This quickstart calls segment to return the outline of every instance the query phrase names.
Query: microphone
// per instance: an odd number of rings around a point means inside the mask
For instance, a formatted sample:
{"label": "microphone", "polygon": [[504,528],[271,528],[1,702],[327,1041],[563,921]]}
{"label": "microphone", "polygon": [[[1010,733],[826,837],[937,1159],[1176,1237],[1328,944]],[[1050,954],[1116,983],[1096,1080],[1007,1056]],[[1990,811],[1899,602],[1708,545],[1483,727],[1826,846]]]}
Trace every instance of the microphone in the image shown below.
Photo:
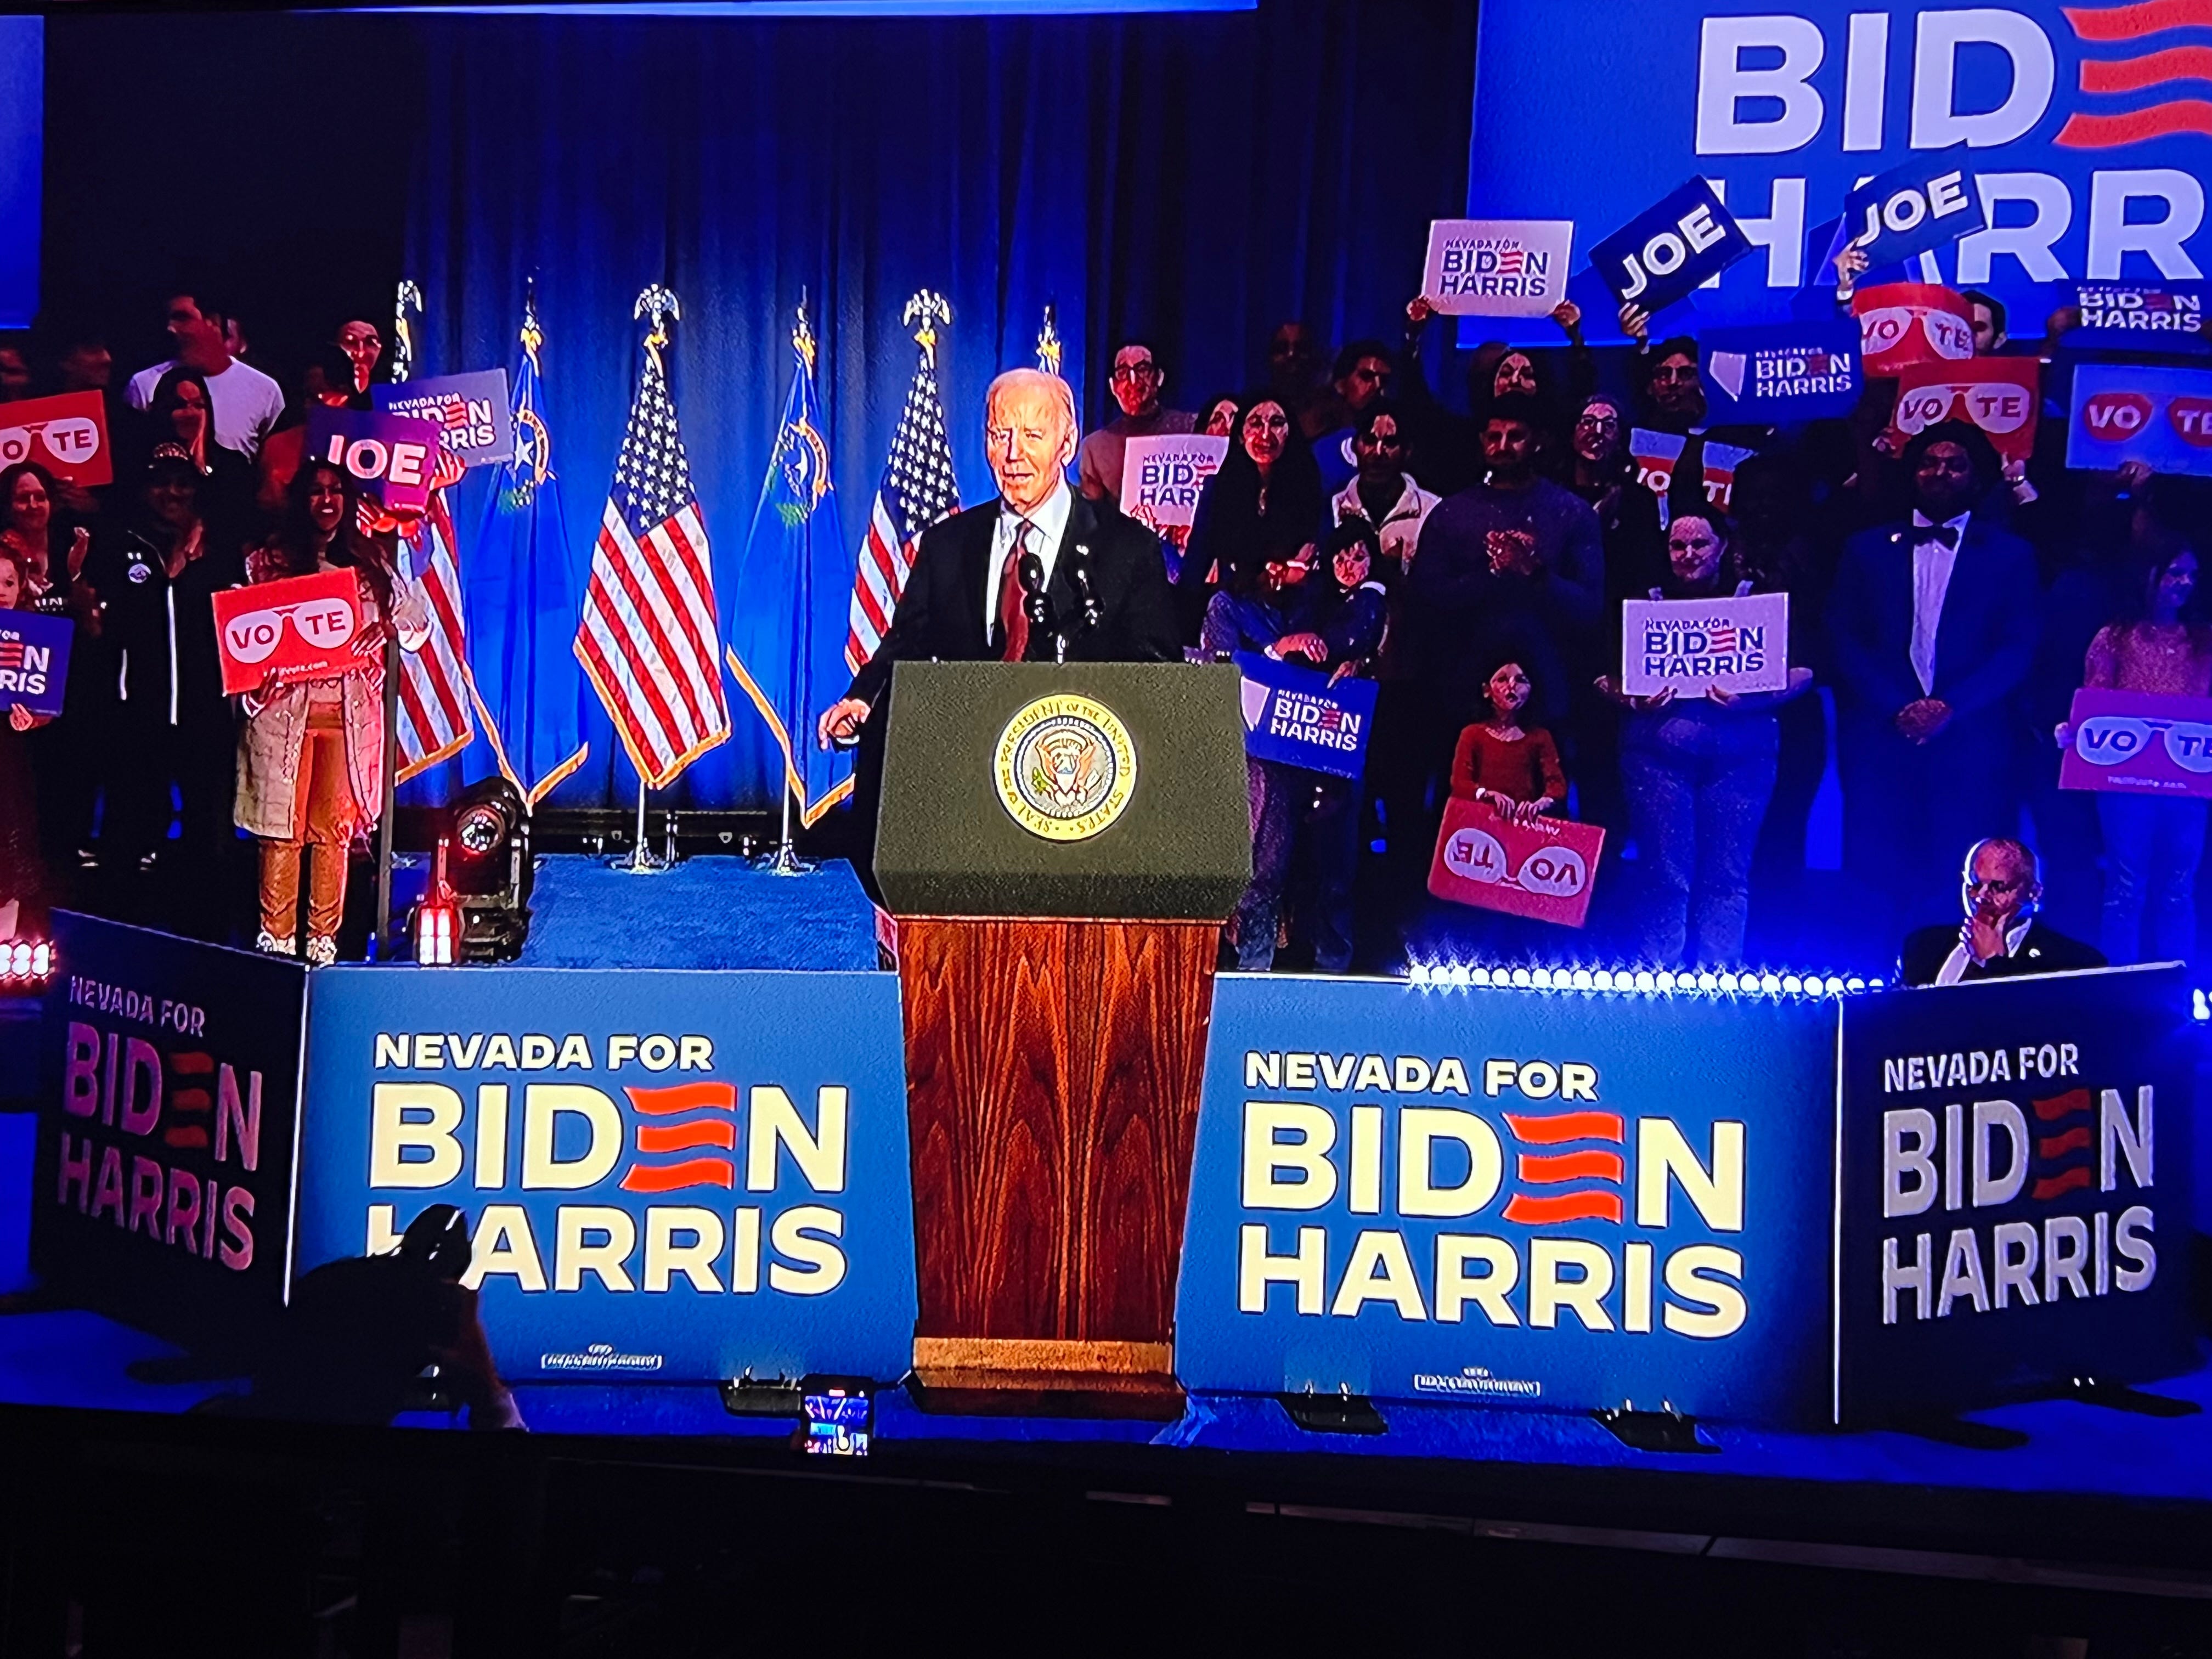
{"label": "microphone", "polygon": [[1025,615],[1032,629],[1042,629],[1048,624],[1048,602],[1045,595],[1046,576],[1042,560],[1036,553],[1025,551],[1021,555],[1018,569],[1018,580],[1024,596],[1024,605]]}
{"label": "microphone", "polygon": [[1092,586],[1086,549],[1078,546],[1072,567],[1072,574],[1079,592],[1085,629],[1095,629],[1100,623],[1101,609]]}

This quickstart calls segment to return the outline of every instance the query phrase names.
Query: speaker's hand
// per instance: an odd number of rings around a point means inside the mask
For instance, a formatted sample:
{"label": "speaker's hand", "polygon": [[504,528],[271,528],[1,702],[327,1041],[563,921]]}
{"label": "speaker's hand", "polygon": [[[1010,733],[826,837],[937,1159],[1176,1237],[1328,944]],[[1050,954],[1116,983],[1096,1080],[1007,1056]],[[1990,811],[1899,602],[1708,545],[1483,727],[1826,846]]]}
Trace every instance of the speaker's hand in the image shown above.
{"label": "speaker's hand", "polygon": [[856,696],[840,700],[822,714],[817,723],[818,746],[826,750],[836,745],[848,745],[857,741],[860,730],[870,711],[870,704]]}

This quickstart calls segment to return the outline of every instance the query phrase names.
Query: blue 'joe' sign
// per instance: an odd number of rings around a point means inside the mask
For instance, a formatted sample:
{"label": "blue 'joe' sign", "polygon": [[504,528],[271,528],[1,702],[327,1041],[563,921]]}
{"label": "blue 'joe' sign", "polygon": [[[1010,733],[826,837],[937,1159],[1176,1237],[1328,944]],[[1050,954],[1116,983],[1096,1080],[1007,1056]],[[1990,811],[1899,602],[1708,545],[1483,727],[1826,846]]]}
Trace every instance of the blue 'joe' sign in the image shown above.
{"label": "blue 'joe' sign", "polygon": [[1241,697],[1249,757],[1352,779],[1361,776],[1377,696],[1375,682],[1350,678],[1333,682],[1326,674],[1254,653],[1240,653],[1236,659],[1242,678]]}
{"label": "blue 'joe' sign", "polygon": [[1620,300],[1653,314],[1686,296],[1751,251],[1750,241],[1706,180],[1700,178],[1685,183],[1591,249],[1591,265]]}

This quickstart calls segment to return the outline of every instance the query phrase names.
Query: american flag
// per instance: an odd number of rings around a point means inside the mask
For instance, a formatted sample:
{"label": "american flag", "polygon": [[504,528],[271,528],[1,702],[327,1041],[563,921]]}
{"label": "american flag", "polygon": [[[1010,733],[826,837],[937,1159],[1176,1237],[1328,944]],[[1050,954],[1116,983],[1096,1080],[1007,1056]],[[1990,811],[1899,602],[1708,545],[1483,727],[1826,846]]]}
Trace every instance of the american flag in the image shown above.
{"label": "american flag", "polygon": [[641,293],[634,314],[652,317],[641,382],[628,422],[597,541],[574,649],[647,786],[658,788],[673,781],[694,758],[729,738],[731,727],[716,653],[719,636],[708,544],[660,354],[668,341],[664,321],[678,317],[674,296],[656,284]]}
{"label": "american flag", "polygon": [[471,696],[462,598],[453,528],[446,497],[449,452],[441,452],[439,481],[415,534],[409,540],[409,562],[428,616],[430,635],[418,651],[402,653],[398,704],[399,781],[403,781],[465,748],[473,737],[469,711]]}
{"label": "american flag", "polygon": [[845,655],[848,669],[855,672],[872,657],[887,633],[922,532],[960,507],[935,368],[936,324],[950,322],[950,308],[940,297],[925,289],[909,301],[903,315],[907,323],[921,322],[915,337],[921,350],[859,551]]}

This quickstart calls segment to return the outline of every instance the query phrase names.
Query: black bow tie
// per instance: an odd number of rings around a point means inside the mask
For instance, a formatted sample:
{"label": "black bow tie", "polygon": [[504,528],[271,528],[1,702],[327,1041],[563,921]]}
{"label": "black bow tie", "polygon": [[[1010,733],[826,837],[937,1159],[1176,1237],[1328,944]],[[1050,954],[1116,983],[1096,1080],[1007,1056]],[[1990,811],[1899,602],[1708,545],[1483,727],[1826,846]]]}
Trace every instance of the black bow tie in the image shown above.
{"label": "black bow tie", "polygon": [[1960,532],[1956,526],[1916,526],[1912,532],[1911,544],[1914,548],[1931,543],[1938,544],[1947,548],[1955,550],[1959,544]]}

